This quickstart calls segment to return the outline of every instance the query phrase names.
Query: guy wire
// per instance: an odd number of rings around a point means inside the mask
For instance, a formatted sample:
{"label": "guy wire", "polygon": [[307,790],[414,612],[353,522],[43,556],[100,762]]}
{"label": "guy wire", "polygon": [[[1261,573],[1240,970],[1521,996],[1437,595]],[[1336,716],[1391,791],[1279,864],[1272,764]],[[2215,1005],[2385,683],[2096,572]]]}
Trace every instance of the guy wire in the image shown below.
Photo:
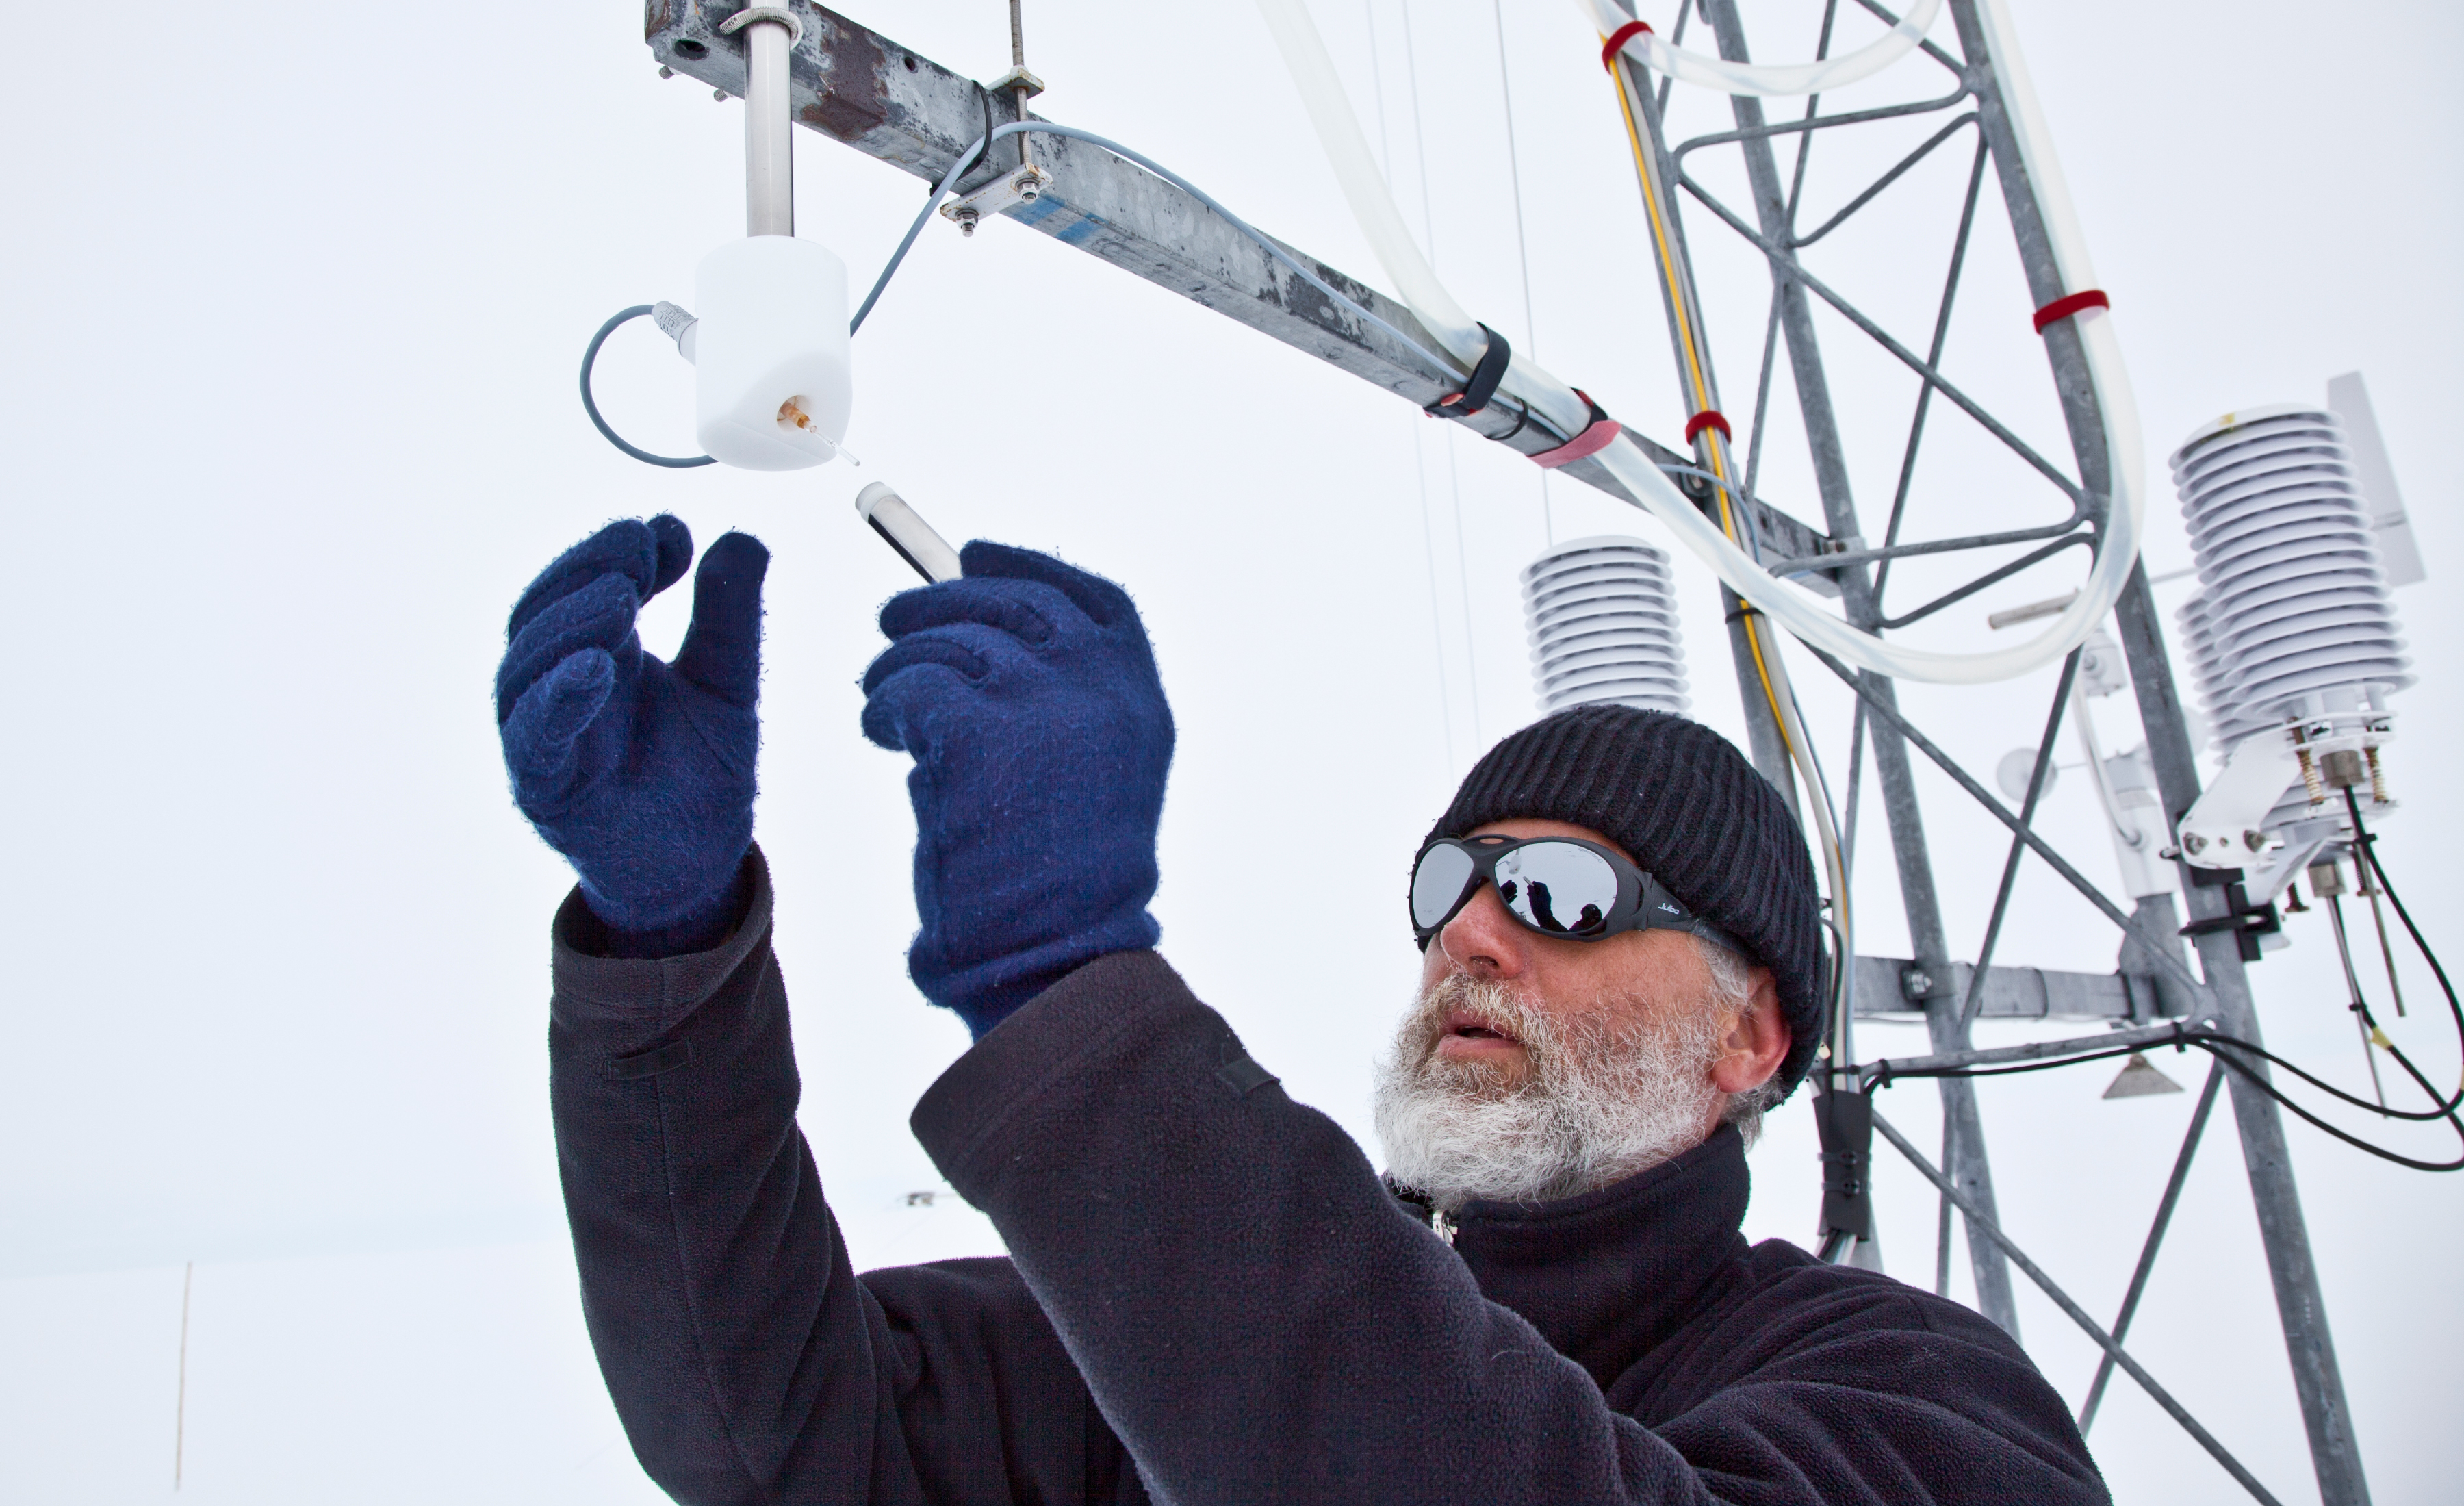
{"label": "guy wire", "polygon": [[[1478,680],[1477,636],[1473,620],[1454,427],[1450,425],[1443,430],[1441,442],[1446,445],[1458,559],[1458,570],[1465,636],[1466,669],[1475,749],[1484,743]],[[1425,250],[1432,271],[1439,260],[1434,233],[1433,198],[1428,178],[1425,138],[1418,78],[1416,49],[1408,4],[1401,11],[1406,68],[1412,107],[1416,158],[1420,185]]]}
{"label": "guy wire", "polygon": [[[1424,555],[1432,614],[1432,645],[1437,661],[1447,779],[1455,778],[1458,767],[1452,735],[1451,698],[1442,626],[1442,611],[1436,571],[1434,535],[1429,518],[1425,455],[1419,444],[1420,432],[1416,417],[1407,421],[1415,452],[1417,495],[1423,535]],[[1382,70],[1375,16],[1376,0],[1364,0],[1363,9],[1368,32],[1370,68],[1378,131],[1379,167],[1392,186],[1391,147],[1382,85]]]}
{"label": "guy wire", "polygon": [[[1493,20],[1496,30],[1501,94],[1517,242],[1521,289],[1526,314],[1525,337],[1527,353],[1537,359],[1536,319],[1534,314],[1529,274],[1526,219],[1519,177],[1519,151],[1516,136],[1501,0],[1492,0]],[[1553,516],[1549,481],[1551,473],[1544,469],[1539,476],[1546,546],[1554,547]]]}

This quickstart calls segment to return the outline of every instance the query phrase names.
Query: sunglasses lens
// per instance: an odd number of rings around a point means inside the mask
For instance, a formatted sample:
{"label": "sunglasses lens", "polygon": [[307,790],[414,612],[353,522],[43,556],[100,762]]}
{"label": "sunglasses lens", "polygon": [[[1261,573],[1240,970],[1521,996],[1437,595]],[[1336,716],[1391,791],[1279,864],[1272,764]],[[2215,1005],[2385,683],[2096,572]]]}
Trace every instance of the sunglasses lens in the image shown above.
{"label": "sunglasses lens", "polygon": [[1431,847],[1421,857],[1414,874],[1411,894],[1413,918],[1416,927],[1424,931],[1439,924],[1463,894],[1473,868],[1472,856],[1462,849],[1449,846]]}
{"label": "sunglasses lens", "polygon": [[1595,934],[1603,927],[1617,898],[1617,875],[1600,853],[1565,842],[1542,841],[1521,846],[1503,855],[1496,864],[1495,880],[1502,899],[1520,921],[1545,933],[1577,936]]}

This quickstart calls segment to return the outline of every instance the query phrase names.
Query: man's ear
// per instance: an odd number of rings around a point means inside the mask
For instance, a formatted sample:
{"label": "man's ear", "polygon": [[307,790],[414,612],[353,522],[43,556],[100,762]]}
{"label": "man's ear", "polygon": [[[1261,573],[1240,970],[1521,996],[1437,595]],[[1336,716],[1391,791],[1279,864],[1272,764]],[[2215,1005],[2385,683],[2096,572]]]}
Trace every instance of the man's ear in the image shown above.
{"label": "man's ear", "polygon": [[1749,967],[1747,1007],[1732,1023],[1722,1043],[1723,1051],[1710,1069],[1712,1086],[1729,1096],[1748,1092],[1769,1081],[1790,1051],[1793,1036],[1781,1009],[1771,969],[1758,964]]}

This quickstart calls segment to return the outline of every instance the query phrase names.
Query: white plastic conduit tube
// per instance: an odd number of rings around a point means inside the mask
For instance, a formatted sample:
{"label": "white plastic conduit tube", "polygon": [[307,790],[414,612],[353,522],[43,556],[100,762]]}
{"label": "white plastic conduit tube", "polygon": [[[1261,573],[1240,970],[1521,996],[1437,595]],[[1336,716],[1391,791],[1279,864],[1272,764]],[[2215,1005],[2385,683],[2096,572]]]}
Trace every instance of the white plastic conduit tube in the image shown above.
{"label": "white plastic conduit tube", "polygon": [[[1375,159],[1321,38],[1302,0],[1259,0],[1261,11],[1287,64],[1351,210],[1399,297],[1444,349],[1469,372],[1486,350],[1486,336],[1440,281],[1407,229]],[[1579,433],[1589,422],[1590,409],[1567,388],[1518,351],[1512,352],[1502,386],[1569,436]]]}
{"label": "white plastic conduit tube", "polygon": [[[2015,677],[2060,658],[2083,641],[2116,603],[2136,560],[2145,522],[2144,457],[2134,404],[2107,311],[2094,308],[2075,317],[2103,419],[2114,492],[2096,563],[2077,597],[2039,638],[1988,653],[1945,653],[1893,644],[1849,626],[1810,598],[1771,577],[1723,534],[1639,449],[1621,436],[1597,454],[1602,466],[1736,592],[1799,639],[1852,665],[1899,678],[1948,684],[1990,683]],[[1467,368],[1485,346],[1485,338],[1440,282],[1404,226],[1303,0],[1258,0],[1361,229],[1406,305]],[[2066,293],[2095,287],[2083,245],[2029,83],[2015,57],[2013,31],[2001,0],[1980,0],[1979,8],[2013,128],[2034,185]],[[1500,388],[1572,434],[1588,423],[1589,409],[1564,383],[1517,353]]]}
{"label": "white plastic conduit tube", "polygon": [[[1738,62],[1675,48],[1651,32],[1639,32],[1620,47],[1621,54],[1665,75],[1730,94],[1773,97],[1798,96],[1834,90],[1874,75],[1915,49],[1938,15],[1943,0],[1920,0],[1883,37],[1857,51],[1832,58],[1798,65],[1760,65]],[[1609,0],[1574,0],[1605,38],[1633,19]]]}

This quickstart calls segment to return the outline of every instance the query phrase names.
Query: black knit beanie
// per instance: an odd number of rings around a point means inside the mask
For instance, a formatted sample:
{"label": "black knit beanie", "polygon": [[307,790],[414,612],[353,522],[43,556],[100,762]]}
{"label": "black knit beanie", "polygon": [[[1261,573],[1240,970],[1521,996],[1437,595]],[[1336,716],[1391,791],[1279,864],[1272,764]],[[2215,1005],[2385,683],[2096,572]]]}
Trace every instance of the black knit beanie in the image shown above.
{"label": "black knit beanie", "polygon": [[1793,1044],[1773,1081],[1791,1092],[1810,1067],[1822,1031],[1826,987],[1817,892],[1805,839],[1782,797],[1736,748],[1717,733],[1682,716],[1596,703],[1558,712],[1502,740],[1475,766],[1425,840],[1463,835],[1484,825],[1508,819],[1549,819],[1587,827],[1607,835],[1692,911],[1738,939],[1772,974]]}

